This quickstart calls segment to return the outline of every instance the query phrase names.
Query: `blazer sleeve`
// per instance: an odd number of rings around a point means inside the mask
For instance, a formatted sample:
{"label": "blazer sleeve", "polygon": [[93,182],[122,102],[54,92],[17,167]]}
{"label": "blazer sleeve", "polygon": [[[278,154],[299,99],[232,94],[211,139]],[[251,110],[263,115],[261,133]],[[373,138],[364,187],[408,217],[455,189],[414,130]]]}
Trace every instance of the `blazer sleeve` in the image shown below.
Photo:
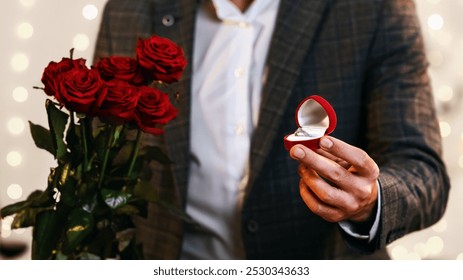
{"label": "blazer sleeve", "polygon": [[450,186],[445,166],[441,158],[441,137],[427,71],[428,64],[425,56],[422,36],[413,1],[409,0],[381,1],[375,39],[371,46],[365,84],[365,97],[367,101],[365,110],[366,134],[366,149],[380,167],[379,181],[381,186],[381,219],[379,232],[374,241],[366,244],[350,239],[357,248],[372,250],[383,247],[408,233],[430,226],[441,218],[446,208]]}

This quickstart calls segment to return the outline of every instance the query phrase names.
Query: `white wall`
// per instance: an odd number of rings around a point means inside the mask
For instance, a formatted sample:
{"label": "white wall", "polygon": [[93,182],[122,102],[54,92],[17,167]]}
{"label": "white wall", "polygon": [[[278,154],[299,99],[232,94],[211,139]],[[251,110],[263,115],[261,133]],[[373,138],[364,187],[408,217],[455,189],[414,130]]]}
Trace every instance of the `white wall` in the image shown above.
{"label": "white wall", "polygon": [[[28,129],[28,120],[47,126],[44,103],[46,97],[42,91],[32,89],[33,86],[42,86],[40,81],[43,68],[51,61],[58,61],[64,56],[68,56],[70,48],[76,47],[75,57],[85,57],[91,62],[96,34],[105,0],[7,0],[0,3],[0,174],[0,206],[24,199],[32,190],[44,188],[50,167],[54,165],[53,158],[46,152],[35,148]],[[463,258],[463,220],[460,215],[463,214],[463,173],[463,112],[461,111],[463,95],[463,56],[459,53],[463,46],[463,33],[461,33],[463,4],[463,0],[416,0],[426,42],[428,56],[431,63],[430,72],[441,123],[444,145],[444,157],[452,179],[452,191],[447,211],[442,221],[430,228],[410,235],[395,242],[388,247],[394,259],[413,258],[450,259]],[[23,241],[30,244],[31,234],[30,229],[9,231],[10,220],[3,220],[0,242]],[[28,259],[30,253],[26,252],[21,258]],[[13,150],[18,153],[10,154]],[[14,161],[20,159],[20,163]]]}

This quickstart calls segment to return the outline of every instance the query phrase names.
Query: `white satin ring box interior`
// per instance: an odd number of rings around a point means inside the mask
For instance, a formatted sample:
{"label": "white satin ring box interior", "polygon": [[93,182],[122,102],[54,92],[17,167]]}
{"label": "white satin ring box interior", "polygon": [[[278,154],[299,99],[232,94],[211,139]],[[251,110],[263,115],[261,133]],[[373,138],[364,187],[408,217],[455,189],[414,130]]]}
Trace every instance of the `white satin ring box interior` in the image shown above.
{"label": "white satin ring box interior", "polygon": [[318,95],[313,95],[304,99],[299,105],[296,110],[295,117],[298,128],[295,132],[284,137],[284,144],[286,149],[289,150],[296,144],[301,144],[313,150],[318,149],[320,138],[333,132],[336,126],[337,120],[335,111],[328,101]]}

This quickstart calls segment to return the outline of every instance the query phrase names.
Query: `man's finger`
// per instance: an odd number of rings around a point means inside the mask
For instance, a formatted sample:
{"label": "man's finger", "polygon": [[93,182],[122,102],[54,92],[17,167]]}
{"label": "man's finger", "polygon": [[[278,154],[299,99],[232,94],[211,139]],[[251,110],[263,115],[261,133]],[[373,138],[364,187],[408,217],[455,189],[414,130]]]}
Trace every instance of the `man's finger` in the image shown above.
{"label": "man's finger", "polygon": [[298,159],[300,163],[314,170],[317,174],[335,184],[340,188],[346,191],[350,189],[356,179],[356,176],[337,163],[327,158],[322,156],[307,148],[299,145],[295,145],[291,150],[290,153],[294,158]]}
{"label": "man's finger", "polygon": [[322,149],[317,149],[315,152],[335,162],[346,169],[349,169],[352,165],[346,161],[345,160],[333,155],[330,153]]}
{"label": "man's finger", "polygon": [[365,175],[369,177],[378,177],[379,172],[379,168],[371,157],[364,151],[354,146],[348,144],[342,141],[332,137],[328,136],[323,136],[320,141],[320,147],[331,154],[344,160],[352,165],[358,173]]}

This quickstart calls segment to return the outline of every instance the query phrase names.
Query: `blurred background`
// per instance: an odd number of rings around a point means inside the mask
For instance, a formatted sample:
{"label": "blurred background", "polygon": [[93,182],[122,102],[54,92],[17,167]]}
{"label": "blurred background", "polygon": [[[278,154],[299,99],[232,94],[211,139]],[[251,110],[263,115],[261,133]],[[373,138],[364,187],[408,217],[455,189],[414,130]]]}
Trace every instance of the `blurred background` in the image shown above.
{"label": "blurred background", "polygon": [[[95,41],[103,7],[107,0],[10,0],[0,2],[0,103],[2,107],[0,113],[0,207],[25,199],[33,190],[45,188],[50,167],[55,165],[53,158],[46,152],[35,147],[29,132],[28,120],[48,128],[44,103],[46,96],[41,90],[33,90],[33,86],[42,86],[40,80],[44,67],[51,61],[58,61],[63,57],[69,56],[69,49],[75,48],[74,57],[82,57],[87,59],[87,65],[91,65]],[[432,227],[409,235],[390,244],[388,248],[393,259],[463,259],[463,220],[460,215],[463,215],[463,55],[460,53],[463,48],[462,16],[463,0],[417,0],[416,3],[426,45],[427,54],[430,64],[429,73],[431,78],[444,146],[444,158],[451,178],[452,186],[447,210],[443,218]],[[20,259],[30,259],[31,229],[10,230],[11,216],[1,221],[0,247],[7,251],[0,255],[0,259],[11,259],[17,246],[25,245],[27,249],[13,258]]]}

